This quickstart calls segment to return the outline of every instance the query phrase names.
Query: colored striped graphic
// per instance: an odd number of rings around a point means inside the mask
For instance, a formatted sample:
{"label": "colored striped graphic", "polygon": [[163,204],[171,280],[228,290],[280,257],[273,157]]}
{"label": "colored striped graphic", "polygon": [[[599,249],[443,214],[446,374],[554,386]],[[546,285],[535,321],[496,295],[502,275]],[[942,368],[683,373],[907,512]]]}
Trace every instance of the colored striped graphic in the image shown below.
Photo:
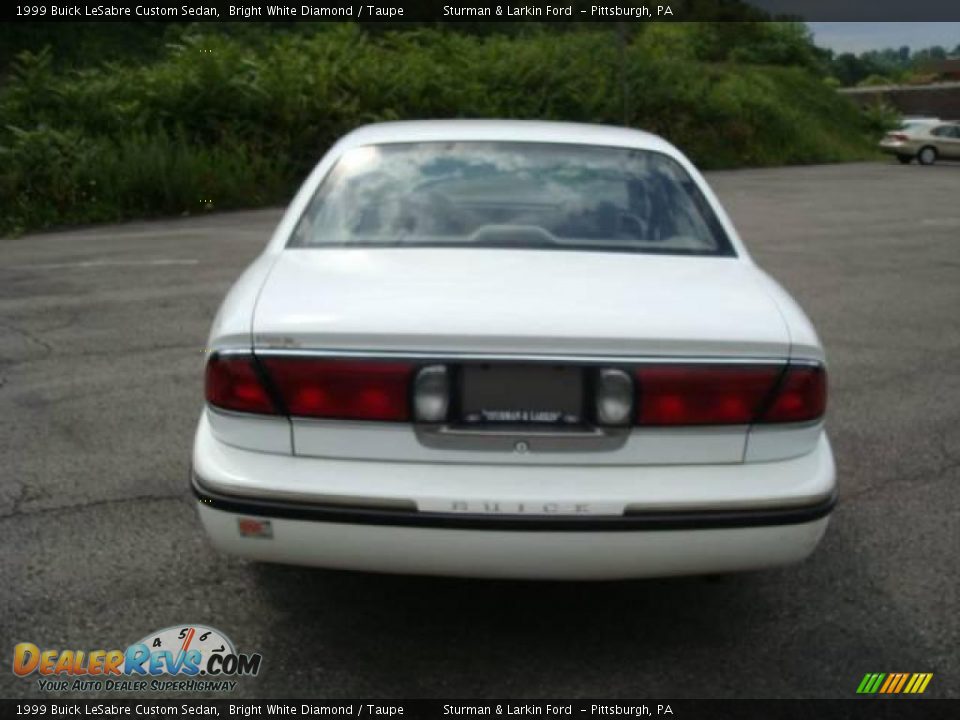
{"label": "colored striped graphic", "polygon": [[866,673],[855,691],[859,694],[923,694],[932,679],[933,673]]}

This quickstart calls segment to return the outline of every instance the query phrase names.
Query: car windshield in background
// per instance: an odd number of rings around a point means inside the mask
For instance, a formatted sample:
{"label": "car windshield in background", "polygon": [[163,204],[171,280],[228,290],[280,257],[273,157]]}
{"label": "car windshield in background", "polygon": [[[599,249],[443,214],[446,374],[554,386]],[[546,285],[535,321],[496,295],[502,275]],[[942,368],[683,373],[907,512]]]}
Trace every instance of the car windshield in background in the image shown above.
{"label": "car windshield in background", "polygon": [[682,166],[663,153],[633,149],[564,144],[504,142],[427,142],[362,146],[347,151],[320,186],[290,238],[291,247],[415,246],[420,247],[510,247],[706,255],[735,255],[711,206]]}

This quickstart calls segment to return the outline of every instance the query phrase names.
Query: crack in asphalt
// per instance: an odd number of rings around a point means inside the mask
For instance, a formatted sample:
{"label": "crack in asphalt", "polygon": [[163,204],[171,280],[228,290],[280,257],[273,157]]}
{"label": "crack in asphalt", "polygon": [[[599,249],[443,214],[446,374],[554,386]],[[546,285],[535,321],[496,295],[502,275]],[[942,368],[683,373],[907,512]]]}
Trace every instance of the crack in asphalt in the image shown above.
{"label": "crack in asphalt", "polygon": [[161,502],[171,500],[182,500],[188,497],[188,491],[179,491],[174,493],[159,495],[143,495],[124,498],[115,498],[70,504],[48,508],[41,508],[34,510],[22,511],[19,507],[25,492],[21,491],[20,496],[15,499],[13,508],[11,512],[0,516],[0,521],[16,518],[27,517],[63,512],[115,505],[119,505],[134,502]]}
{"label": "crack in asphalt", "polygon": [[11,517],[19,513],[20,506],[26,495],[26,484],[22,482],[18,483],[15,483],[16,489],[16,494],[11,504],[11,510],[9,515],[0,516],[0,519],[9,516]]}
{"label": "crack in asphalt", "polygon": [[[124,356],[134,356],[142,354],[176,350],[187,350],[194,349],[199,356],[206,351],[206,345],[205,341],[198,342],[169,344],[138,348],[129,348],[122,351]],[[115,357],[118,352],[114,349],[108,349],[106,350],[101,350],[79,351],[70,355],[75,358]]]}
{"label": "crack in asphalt", "polygon": [[98,268],[154,266],[172,266],[197,265],[200,261],[196,259],[166,259],[162,258],[149,260],[113,260],[107,259],[57,263],[47,263],[5,266],[2,270],[36,270],[86,268]]}
{"label": "crack in asphalt", "polygon": [[864,495],[874,493],[880,483],[890,480],[897,481],[898,485],[910,485],[924,480],[932,482],[946,476],[951,472],[960,468],[960,458],[955,457],[946,447],[946,439],[941,436],[939,445],[942,456],[931,470],[922,469],[903,477],[896,475],[890,477],[884,476],[866,484],[858,490],[848,493],[841,493],[840,503],[845,504]]}
{"label": "crack in asphalt", "polygon": [[53,350],[53,346],[49,343],[41,338],[38,337],[31,332],[8,323],[0,323],[0,328],[4,328],[20,335],[30,341],[42,347],[47,355],[52,354]]}
{"label": "crack in asphalt", "polygon": [[[205,352],[205,342],[193,343],[161,345],[139,348],[128,348],[120,350],[120,357],[133,357],[139,355],[159,352],[195,349],[199,355]],[[71,352],[70,356],[74,359],[87,358],[118,357],[118,349],[112,348],[105,350],[95,350]],[[10,368],[25,364],[37,362],[38,358],[28,358],[5,361],[0,361],[5,366]],[[51,349],[44,357],[48,357],[54,354]]]}

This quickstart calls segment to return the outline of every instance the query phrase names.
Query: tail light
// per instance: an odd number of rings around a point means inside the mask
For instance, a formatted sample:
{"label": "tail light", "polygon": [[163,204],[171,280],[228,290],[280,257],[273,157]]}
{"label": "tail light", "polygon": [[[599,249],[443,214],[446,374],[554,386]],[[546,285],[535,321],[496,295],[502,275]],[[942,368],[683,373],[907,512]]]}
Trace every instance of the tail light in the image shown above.
{"label": "tail light", "polygon": [[207,363],[205,377],[205,395],[208,403],[219,408],[240,412],[267,414],[280,414],[263,383],[253,357],[248,355],[212,355]]}
{"label": "tail light", "polygon": [[670,426],[800,422],[816,419],[824,414],[826,401],[825,371],[819,366],[790,365],[785,369],[781,366],[724,366],[690,365],[686,366],[654,366],[638,368],[635,372],[638,395],[637,423],[641,425]]}
{"label": "tail light", "polygon": [[[206,368],[206,400],[211,406],[237,412],[351,420],[410,421],[412,406],[414,418],[420,422],[441,422],[446,419],[450,402],[450,384],[446,366],[434,365],[421,368],[409,362],[231,355],[211,355]],[[694,364],[639,366],[630,375],[620,370],[602,370],[597,374],[595,408],[599,423],[613,425],[629,423],[631,417],[641,426],[743,425],[757,423],[792,423],[812,421],[824,416],[827,396],[826,372],[821,365],[724,365]]]}
{"label": "tail light", "polygon": [[290,415],[296,416],[356,420],[405,421],[409,419],[409,387],[414,365],[403,362],[389,362],[268,357],[260,360]]}
{"label": "tail light", "polygon": [[889,133],[886,137],[890,140],[904,142],[908,140],[908,135],[901,133]]}
{"label": "tail light", "polygon": [[790,365],[787,369],[774,397],[759,421],[769,423],[810,421],[819,418],[825,413],[827,400],[827,379],[825,369],[820,365],[812,366]]}
{"label": "tail light", "polygon": [[232,411],[266,414],[287,414],[295,416],[367,420],[402,421],[409,419],[408,388],[413,366],[407,363],[375,362],[296,358],[255,358],[249,355],[214,355],[209,360],[206,371],[206,401],[213,406]]}

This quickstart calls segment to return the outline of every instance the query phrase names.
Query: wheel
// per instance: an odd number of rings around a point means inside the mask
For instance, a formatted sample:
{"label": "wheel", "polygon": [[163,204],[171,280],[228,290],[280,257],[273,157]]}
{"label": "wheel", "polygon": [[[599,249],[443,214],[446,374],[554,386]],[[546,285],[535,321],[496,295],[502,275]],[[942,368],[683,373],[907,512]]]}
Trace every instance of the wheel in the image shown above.
{"label": "wheel", "polygon": [[931,146],[925,146],[918,152],[917,157],[920,164],[925,165],[930,165],[934,164],[937,158],[937,152],[935,148]]}
{"label": "wheel", "polygon": [[906,165],[911,163],[914,157],[907,155],[897,155],[897,158],[900,163]]}

